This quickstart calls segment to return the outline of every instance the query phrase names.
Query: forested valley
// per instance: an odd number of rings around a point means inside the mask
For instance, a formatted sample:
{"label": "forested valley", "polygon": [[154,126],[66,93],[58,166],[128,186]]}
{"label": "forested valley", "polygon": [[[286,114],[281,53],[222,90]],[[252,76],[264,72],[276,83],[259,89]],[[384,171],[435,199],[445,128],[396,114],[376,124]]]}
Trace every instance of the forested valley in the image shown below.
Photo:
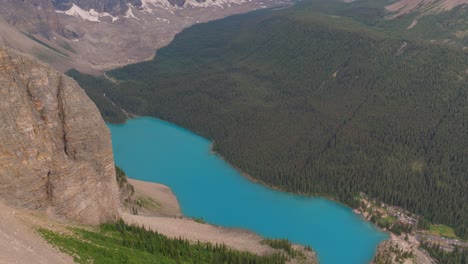
{"label": "forested valley", "polygon": [[350,18],[311,12],[306,1],[288,9],[258,11],[192,27],[181,32],[170,45],[158,51],[155,60],[127,66],[107,73],[114,81],[69,71],[97,104],[105,118],[111,122],[124,122],[125,116],[120,108],[137,115],[149,115],[176,123],[214,141],[214,149],[233,165],[254,178],[287,191],[332,197],[355,207],[355,195],[362,191],[389,204],[400,206],[422,216],[432,222],[453,226],[458,236],[468,239],[468,58],[467,51],[418,39],[383,33]]}

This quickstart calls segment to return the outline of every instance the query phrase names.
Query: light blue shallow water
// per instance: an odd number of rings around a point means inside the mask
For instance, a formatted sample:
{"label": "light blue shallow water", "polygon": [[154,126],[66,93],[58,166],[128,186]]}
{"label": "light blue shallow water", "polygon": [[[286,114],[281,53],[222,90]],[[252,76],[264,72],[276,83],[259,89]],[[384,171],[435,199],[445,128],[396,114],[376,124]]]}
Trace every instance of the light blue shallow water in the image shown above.
{"label": "light blue shallow water", "polygon": [[131,120],[123,125],[110,125],[116,162],[130,177],[141,180],[162,183],[168,185],[176,195],[179,201],[184,215],[194,217],[201,217],[209,223],[223,226],[245,228],[266,237],[277,238],[286,238],[296,243],[312,246],[318,255],[321,264],[361,264],[370,262],[378,244],[388,236],[354,214],[351,209],[324,198],[313,198],[276,191],[250,181],[241,175],[218,156],[210,153],[210,141],[177,126],[157,119],[145,117]]}

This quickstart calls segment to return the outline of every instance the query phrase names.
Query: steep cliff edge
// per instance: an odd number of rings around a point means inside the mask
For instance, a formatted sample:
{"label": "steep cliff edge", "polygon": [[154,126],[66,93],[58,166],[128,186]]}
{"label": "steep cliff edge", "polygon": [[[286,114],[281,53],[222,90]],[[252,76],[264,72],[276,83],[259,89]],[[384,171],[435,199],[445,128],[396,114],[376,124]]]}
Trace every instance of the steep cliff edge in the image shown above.
{"label": "steep cliff edge", "polygon": [[96,107],[81,88],[71,79],[54,70],[35,61],[18,55],[11,51],[0,48],[0,199],[13,206],[35,209],[47,210],[49,215],[82,223],[95,224],[116,219],[118,215],[118,189],[115,177],[115,171],[110,134]]}

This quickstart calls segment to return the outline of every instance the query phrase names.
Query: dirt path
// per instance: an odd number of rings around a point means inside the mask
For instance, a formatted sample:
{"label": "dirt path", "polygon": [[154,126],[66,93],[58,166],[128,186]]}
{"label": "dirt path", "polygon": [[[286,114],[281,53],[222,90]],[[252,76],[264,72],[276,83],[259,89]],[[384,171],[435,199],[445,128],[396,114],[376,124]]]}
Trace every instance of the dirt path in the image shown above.
{"label": "dirt path", "polygon": [[24,222],[22,212],[0,203],[0,264],[12,263],[29,264],[33,263],[38,264],[63,264],[74,263],[71,257],[61,253],[50,245],[37,234],[34,229],[29,226]]}

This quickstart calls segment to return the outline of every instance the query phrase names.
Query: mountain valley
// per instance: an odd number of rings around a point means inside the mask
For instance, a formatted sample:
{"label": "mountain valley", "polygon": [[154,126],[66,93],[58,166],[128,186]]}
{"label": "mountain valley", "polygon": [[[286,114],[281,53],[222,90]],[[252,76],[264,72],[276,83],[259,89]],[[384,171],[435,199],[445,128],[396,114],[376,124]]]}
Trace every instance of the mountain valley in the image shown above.
{"label": "mountain valley", "polygon": [[154,51],[170,43],[174,36],[185,28],[195,24],[222,18],[233,14],[242,13],[262,8],[292,4],[289,0],[240,0],[177,1],[166,0],[156,1],[152,0],[136,1],[62,1],[42,0],[28,1],[4,0],[0,6],[0,29],[1,35],[0,44],[13,47],[25,53],[31,54],[40,60],[53,66],[63,72],[71,68],[75,68],[88,73],[94,73],[128,64],[150,59],[154,56]]}
{"label": "mountain valley", "polygon": [[[387,29],[379,31],[348,17],[322,16],[312,12],[321,1],[300,2],[293,7],[277,11],[259,11],[193,27],[178,35],[170,45],[159,50],[155,60],[132,65],[105,73],[117,82],[69,72],[89,93],[107,120],[119,121],[120,109],[105,103],[108,99],[98,95],[104,94],[120,107],[137,115],[152,115],[179,124],[214,140],[214,149],[243,171],[259,180],[288,191],[316,194],[330,194],[353,207],[353,193],[363,191],[388,203],[401,206],[432,221],[452,225],[461,237],[465,237],[468,216],[467,199],[467,142],[466,109],[468,57],[463,49],[449,44],[438,44],[418,38],[408,39],[385,34]],[[418,192],[422,185],[426,191]]]}
{"label": "mountain valley", "polygon": [[[315,263],[325,256],[323,248],[288,237],[287,232],[264,233],[241,223],[253,223],[261,214],[254,209],[239,220],[206,223],[203,215],[187,214],[193,205],[175,197],[170,188],[154,182],[170,185],[179,198],[183,196],[177,186],[158,180],[176,175],[151,167],[157,156],[143,147],[139,150],[148,164],[133,163],[157,176],[150,178],[134,171],[130,176],[153,183],[127,179],[116,153],[138,156],[112,145],[110,129],[127,128],[132,121],[154,117],[168,127],[180,126],[210,141],[210,149],[203,152],[224,161],[249,180],[295,196],[300,200],[316,196],[342,203],[352,216],[384,234],[372,263],[420,263],[463,264],[468,261],[468,79],[468,0],[76,0],[0,0],[0,208],[6,213],[0,217],[0,262],[32,263],[36,255],[38,263],[64,263]],[[292,219],[302,214],[284,210],[285,200],[270,198],[282,212],[289,212]],[[234,211],[235,206],[225,206],[217,194],[218,214]],[[245,198],[249,192],[233,184],[234,192]],[[262,226],[270,226],[282,216],[268,218]],[[320,233],[317,237],[329,242],[333,235]],[[214,194],[230,187],[217,186],[213,179]],[[156,148],[149,137],[144,147]],[[284,228],[292,232],[291,223],[285,220]],[[174,167],[189,165],[176,159]],[[255,203],[245,202],[238,207],[244,209]],[[376,246],[370,246],[369,260]],[[208,198],[201,203],[210,208]],[[267,205],[257,211],[265,214]],[[249,229],[219,227],[213,224]],[[134,133],[139,140],[144,134]]]}

